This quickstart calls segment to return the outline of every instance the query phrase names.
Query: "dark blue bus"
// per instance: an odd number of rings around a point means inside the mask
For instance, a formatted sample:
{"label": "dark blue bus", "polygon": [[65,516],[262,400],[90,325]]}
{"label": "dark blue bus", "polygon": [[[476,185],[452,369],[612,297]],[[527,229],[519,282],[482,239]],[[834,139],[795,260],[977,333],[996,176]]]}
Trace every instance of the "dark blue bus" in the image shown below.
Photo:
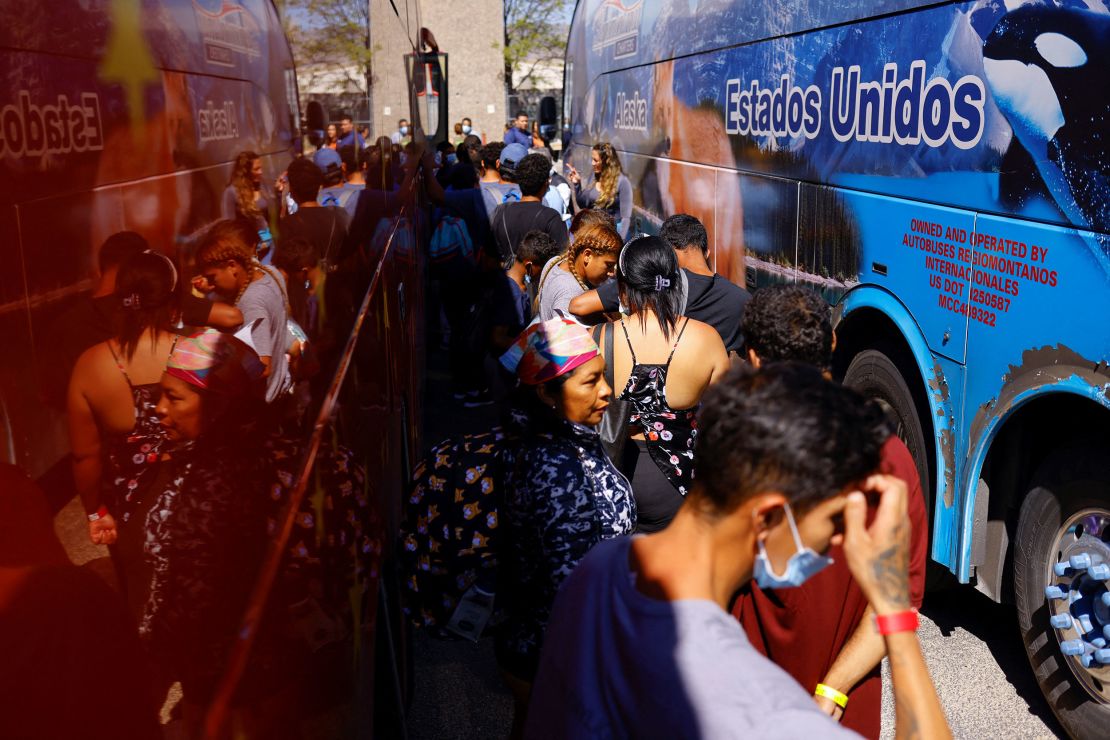
{"label": "dark blue bus", "polygon": [[931,558],[994,599],[1015,601],[1032,667],[1053,709],[1069,732],[1078,737],[1101,736],[1110,717],[1110,367],[1110,198],[1110,90],[1104,76],[1110,52],[1110,14],[1099,0],[928,2],[917,0],[809,0],[759,4],[734,0],[582,0],[576,7],[568,42],[564,93],[572,163],[587,173],[591,144],[610,141],[635,189],[634,230],[650,231],[671,213],[690,212],[707,224],[717,271],[751,287],[788,280],[814,286],[836,307],[839,376],[886,403],[931,490]]}

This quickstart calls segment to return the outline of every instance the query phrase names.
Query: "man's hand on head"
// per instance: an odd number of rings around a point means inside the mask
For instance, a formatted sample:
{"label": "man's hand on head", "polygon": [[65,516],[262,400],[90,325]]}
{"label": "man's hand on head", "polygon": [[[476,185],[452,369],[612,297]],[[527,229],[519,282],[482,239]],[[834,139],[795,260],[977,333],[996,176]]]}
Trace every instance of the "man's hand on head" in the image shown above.
{"label": "man's hand on head", "polygon": [[[910,529],[907,513],[907,486],[901,479],[886,475],[873,475],[864,482],[861,490],[850,494],[844,511],[845,533],[843,546],[851,573],[877,614],[881,616],[908,610],[910,605],[908,570]],[[877,513],[869,529],[867,525],[867,495],[876,495],[880,498]]]}

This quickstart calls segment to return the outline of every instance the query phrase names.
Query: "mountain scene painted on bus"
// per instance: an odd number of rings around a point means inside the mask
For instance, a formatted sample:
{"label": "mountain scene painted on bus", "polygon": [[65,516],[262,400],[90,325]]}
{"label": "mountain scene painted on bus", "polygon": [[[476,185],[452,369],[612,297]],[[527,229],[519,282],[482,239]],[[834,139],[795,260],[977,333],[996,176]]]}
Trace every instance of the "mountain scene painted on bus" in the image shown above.
{"label": "mountain scene painted on bus", "polygon": [[[683,192],[701,189],[708,175],[672,165],[676,160],[995,213],[1072,226],[1085,232],[1101,269],[1110,272],[1105,233],[1110,231],[1110,155],[1107,151],[1107,99],[1090,91],[1104,90],[1105,59],[1110,52],[1110,16],[1101,2],[1022,3],[991,0],[930,8],[827,28],[856,17],[902,10],[924,3],[781,3],[752,12],[752,3],[735,1],[641,2],[582,2],[580,33],[572,31],[568,93],[574,137],[584,141],[610,140],[621,151],[649,158],[625,156],[639,186],[640,215],[647,226],[682,208]],[[715,220],[726,214],[721,201],[743,202],[742,214],[727,217],[745,236],[718,228],[718,253],[748,253],[749,260],[776,254],[754,231],[776,231],[775,222],[797,217],[798,199],[792,188],[767,202],[775,183],[761,183],[758,197],[776,213],[752,212],[744,192],[748,177],[733,188],[717,170]],[[831,262],[850,263],[860,229],[846,212],[826,234],[836,245]],[[850,288],[854,277],[843,273],[833,282]],[[812,272],[815,282],[827,281],[829,269]],[[844,210],[828,196],[830,214]]]}

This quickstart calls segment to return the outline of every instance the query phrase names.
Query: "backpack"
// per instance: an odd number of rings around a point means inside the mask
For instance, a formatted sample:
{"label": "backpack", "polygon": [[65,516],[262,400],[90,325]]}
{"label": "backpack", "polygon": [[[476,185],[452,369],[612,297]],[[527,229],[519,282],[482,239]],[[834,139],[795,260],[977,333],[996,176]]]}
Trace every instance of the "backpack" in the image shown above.
{"label": "backpack", "polygon": [[446,213],[440,220],[431,238],[429,248],[429,257],[432,263],[433,267],[442,266],[461,257],[468,260],[473,260],[474,254],[474,246],[465,222],[460,218]]}

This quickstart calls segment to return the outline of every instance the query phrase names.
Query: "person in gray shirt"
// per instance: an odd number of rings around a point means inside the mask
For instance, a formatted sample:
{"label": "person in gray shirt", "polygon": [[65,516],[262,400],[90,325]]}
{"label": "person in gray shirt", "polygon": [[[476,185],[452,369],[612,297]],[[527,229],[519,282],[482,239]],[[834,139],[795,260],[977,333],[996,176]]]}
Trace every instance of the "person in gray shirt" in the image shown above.
{"label": "person in gray shirt", "polygon": [[258,238],[250,223],[242,219],[216,221],[204,234],[196,254],[196,261],[204,281],[203,290],[213,292],[234,303],[242,313],[245,326],[250,326],[253,345],[266,369],[266,402],[272,403],[291,387],[287,354],[289,343],[287,304],[284,281],[278,271],[259,264],[255,258]]}
{"label": "person in gray shirt", "polygon": [[[655,737],[708,738],[835,738],[856,736],[833,721],[796,682],[752,647],[739,623],[726,611],[732,598],[748,581],[779,588],[799,585],[830,562],[819,553],[841,541],[850,570],[877,614],[876,626],[887,642],[896,702],[898,736],[951,737],[916,636],[917,613],[909,608],[907,486],[898,478],[876,474],[887,430],[878,405],[823,377],[817,368],[782,362],[757,369],[738,367],[704,395],[695,456],[700,461],[694,485],[670,526],[655,534],[610,540],[597,545],[566,580],[551,614],[527,715],[525,738]],[[867,525],[867,495],[880,499],[873,524]]]}

